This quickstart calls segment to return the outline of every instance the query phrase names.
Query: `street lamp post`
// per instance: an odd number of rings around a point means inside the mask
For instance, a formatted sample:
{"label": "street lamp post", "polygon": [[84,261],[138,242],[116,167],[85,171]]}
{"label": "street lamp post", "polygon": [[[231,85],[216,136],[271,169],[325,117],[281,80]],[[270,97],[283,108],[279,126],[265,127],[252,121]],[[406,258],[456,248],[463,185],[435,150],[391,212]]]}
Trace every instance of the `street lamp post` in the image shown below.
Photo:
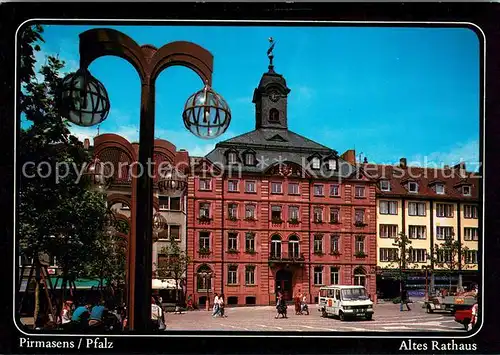
{"label": "street lamp post", "polygon": [[[211,287],[207,287],[213,276],[213,272],[211,271],[203,271],[198,274],[203,278],[206,291],[207,295],[206,298],[205,307],[208,312],[210,309],[210,297],[209,292]],[[211,282],[210,282],[210,286],[211,286]]]}
{"label": "street lamp post", "polygon": [[[133,65],[139,75],[141,84],[141,101],[138,164],[144,172],[152,161],[154,145],[155,99],[155,83],[158,76],[163,70],[171,66],[185,66],[195,71],[206,84],[204,89],[189,98],[184,110],[183,117],[186,128],[198,136],[205,138],[215,137],[225,132],[230,122],[231,114],[226,102],[209,87],[212,81],[213,57],[207,50],[193,43],[182,41],[169,43],[159,48],[149,45],[139,46],[133,39],[118,31],[111,29],[91,29],[80,34],[80,69],[75,74],[71,74],[63,81],[62,100],[62,115],[77,125],[88,126],[98,124],[105,120],[108,114],[110,105],[104,86],[89,74],[88,67],[95,59],[109,55],[121,57]],[[132,185],[132,195],[137,197],[132,203],[131,219],[132,221],[129,246],[129,266],[130,284],[128,288],[129,325],[130,329],[142,332],[150,330],[152,262],[153,180],[149,174],[140,174]]]}

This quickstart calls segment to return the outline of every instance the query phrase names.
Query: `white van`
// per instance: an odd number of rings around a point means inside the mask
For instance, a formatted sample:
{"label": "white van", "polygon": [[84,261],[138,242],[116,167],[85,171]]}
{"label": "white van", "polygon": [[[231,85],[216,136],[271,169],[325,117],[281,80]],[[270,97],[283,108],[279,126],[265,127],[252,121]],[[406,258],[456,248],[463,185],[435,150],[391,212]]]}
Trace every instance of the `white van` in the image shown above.
{"label": "white van", "polygon": [[373,307],[373,303],[369,298],[364,287],[363,286],[343,285],[333,285],[320,288],[318,300],[318,312],[319,310],[324,318],[331,315],[338,316],[342,321],[349,317],[354,318],[360,318],[362,317],[368,320],[371,320],[374,312]]}

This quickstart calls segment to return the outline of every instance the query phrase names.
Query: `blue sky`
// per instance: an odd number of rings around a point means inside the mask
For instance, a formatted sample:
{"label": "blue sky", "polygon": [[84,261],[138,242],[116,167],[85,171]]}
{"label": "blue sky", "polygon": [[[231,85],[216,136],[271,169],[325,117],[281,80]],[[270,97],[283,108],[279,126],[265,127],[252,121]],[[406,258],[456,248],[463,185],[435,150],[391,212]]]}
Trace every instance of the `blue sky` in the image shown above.
{"label": "blue sky", "polygon": [[[189,151],[191,155],[203,155],[209,152],[217,142],[254,129],[254,107],[251,101],[253,92],[268,64],[267,52],[269,36],[275,38],[275,70],[284,75],[291,90],[288,105],[289,129],[341,152],[354,148],[371,162],[393,164],[403,156],[412,164],[455,164],[462,160],[474,169],[479,155],[480,76],[479,67],[480,53],[479,41],[475,33],[469,29],[451,28],[291,27],[240,27],[112,26],[133,38],[137,43],[159,46],[174,40],[192,41],[208,49],[214,56],[213,88],[227,100],[232,112],[232,121],[227,133],[215,140],[198,139],[185,130],[181,115],[186,99],[203,86],[195,72],[183,67],[167,68],[157,80],[155,135]],[[132,66],[123,59],[103,56],[90,65],[90,72],[106,86],[111,102],[110,115],[100,127],[100,133],[115,132],[133,141],[138,139],[140,87],[139,79]],[[47,54],[57,54],[66,62],[68,72],[78,69],[78,34],[95,26],[45,25],[44,43],[37,59],[40,65]],[[73,131],[80,139],[97,135],[97,128],[72,127]]]}

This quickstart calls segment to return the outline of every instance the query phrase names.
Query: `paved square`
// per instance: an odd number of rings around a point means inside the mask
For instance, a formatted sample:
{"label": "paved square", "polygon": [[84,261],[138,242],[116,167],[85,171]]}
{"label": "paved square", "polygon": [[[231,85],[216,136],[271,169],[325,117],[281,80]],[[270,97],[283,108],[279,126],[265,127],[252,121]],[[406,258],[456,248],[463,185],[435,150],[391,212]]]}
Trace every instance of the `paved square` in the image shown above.
{"label": "paved square", "polygon": [[419,301],[411,305],[411,311],[399,311],[399,304],[378,304],[374,306],[374,315],[372,321],[360,320],[348,320],[343,322],[336,318],[322,318],[317,309],[317,305],[309,305],[311,315],[295,315],[293,306],[288,307],[288,319],[275,319],[276,309],[272,306],[265,306],[226,308],[227,318],[212,317],[212,313],[204,310],[187,312],[180,314],[167,313],[167,330],[189,330],[258,331],[295,331],[306,332],[311,331],[342,332],[363,332],[367,331],[386,332],[436,332],[451,331],[464,332],[464,327],[455,322],[453,316],[448,313],[441,313],[427,314]]}

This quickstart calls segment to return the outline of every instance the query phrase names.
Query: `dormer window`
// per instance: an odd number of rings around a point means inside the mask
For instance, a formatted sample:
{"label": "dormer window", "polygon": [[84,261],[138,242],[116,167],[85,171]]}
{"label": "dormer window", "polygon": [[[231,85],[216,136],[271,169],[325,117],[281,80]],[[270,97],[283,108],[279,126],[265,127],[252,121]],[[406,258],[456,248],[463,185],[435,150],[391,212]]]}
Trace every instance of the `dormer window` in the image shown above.
{"label": "dormer window", "polygon": [[312,160],[312,168],[315,169],[320,169],[320,159],[317,157],[313,157]]}
{"label": "dormer window", "polygon": [[330,158],[328,161],[328,166],[329,170],[336,170],[337,168],[337,163],[336,159]]}
{"label": "dormer window", "polygon": [[465,186],[462,186],[462,194],[465,196],[471,196],[471,186],[467,185],[463,185]]}
{"label": "dormer window", "polygon": [[408,185],[408,191],[411,193],[418,193],[418,184],[415,182],[409,182]]}
{"label": "dormer window", "polygon": [[380,183],[380,187],[381,191],[390,191],[390,182],[387,180],[381,180]]}
{"label": "dormer window", "polygon": [[445,189],[444,184],[439,183],[435,185],[435,190],[436,194],[443,194],[445,193]]}
{"label": "dormer window", "polygon": [[249,152],[245,154],[245,165],[250,166],[254,166],[255,164],[255,154],[250,152]]}
{"label": "dormer window", "polygon": [[269,122],[278,123],[279,123],[279,112],[276,108],[272,108],[269,113]]}
{"label": "dormer window", "polygon": [[236,152],[229,152],[227,158],[228,156],[228,164],[233,164],[237,163],[237,156]]}

